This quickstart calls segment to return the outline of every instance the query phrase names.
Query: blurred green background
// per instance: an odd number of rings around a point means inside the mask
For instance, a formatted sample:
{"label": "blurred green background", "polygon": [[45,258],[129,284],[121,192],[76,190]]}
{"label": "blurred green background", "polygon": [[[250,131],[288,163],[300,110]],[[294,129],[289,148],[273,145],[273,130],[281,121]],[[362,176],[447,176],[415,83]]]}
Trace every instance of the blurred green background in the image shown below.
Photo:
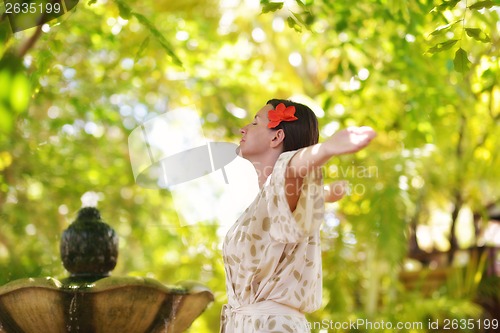
{"label": "blurred green background", "polygon": [[422,329],[408,327],[400,332],[429,332],[428,323],[473,319],[476,325],[455,325],[455,331],[481,331],[500,314],[500,158],[500,44],[499,27],[500,1],[450,0],[401,0],[317,1],[220,0],[153,1],[83,0],[70,12],[43,25],[13,34],[6,14],[1,14],[0,30],[0,285],[22,277],[67,276],[59,258],[59,238],[88,197],[97,202],[104,220],[120,235],[120,257],[114,275],[150,276],[168,285],[181,280],[197,280],[213,290],[217,300],[193,325],[190,332],[218,332],[220,307],[225,303],[224,274],[218,221],[201,221],[194,226],[185,226],[177,213],[168,190],[148,190],[135,185],[130,163],[127,139],[132,130],[150,118],[181,106],[195,105],[203,120],[204,135],[238,143],[240,130],[268,99],[295,97],[314,107],[320,120],[322,141],[338,129],[353,125],[370,125],[379,133],[370,148],[352,156],[331,159],[326,174],[327,181],[348,179],[354,191],[338,204],[329,204],[323,229],[324,308],[308,316],[314,332],[355,332],[385,331],[363,327],[336,330],[331,324],[355,321],[424,323]]}

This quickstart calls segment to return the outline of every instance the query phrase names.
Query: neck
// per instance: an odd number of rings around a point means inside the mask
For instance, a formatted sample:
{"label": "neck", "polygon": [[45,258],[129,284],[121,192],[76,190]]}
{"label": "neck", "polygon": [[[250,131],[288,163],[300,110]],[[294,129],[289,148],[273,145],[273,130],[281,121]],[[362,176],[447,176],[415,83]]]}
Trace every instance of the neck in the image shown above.
{"label": "neck", "polygon": [[268,177],[272,173],[275,164],[281,152],[278,151],[276,152],[273,151],[272,153],[260,156],[256,156],[248,159],[253,165],[256,171],[258,178],[259,188],[262,188]]}

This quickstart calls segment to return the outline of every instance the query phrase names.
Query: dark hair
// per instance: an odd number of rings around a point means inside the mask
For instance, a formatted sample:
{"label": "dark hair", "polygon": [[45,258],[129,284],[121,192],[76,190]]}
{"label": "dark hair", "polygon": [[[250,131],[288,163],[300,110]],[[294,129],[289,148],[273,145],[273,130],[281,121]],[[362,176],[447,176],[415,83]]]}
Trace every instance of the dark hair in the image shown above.
{"label": "dark hair", "polygon": [[285,136],[283,143],[283,152],[296,150],[305,147],[318,143],[319,138],[318,121],[316,116],[310,108],[302,104],[288,100],[276,99],[271,99],[265,104],[271,104],[275,109],[278,104],[283,103],[286,107],[290,106],[294,106],[296,110],[295,115],[298,119],[290,122],[283,121],[273,130],[283,129]]}

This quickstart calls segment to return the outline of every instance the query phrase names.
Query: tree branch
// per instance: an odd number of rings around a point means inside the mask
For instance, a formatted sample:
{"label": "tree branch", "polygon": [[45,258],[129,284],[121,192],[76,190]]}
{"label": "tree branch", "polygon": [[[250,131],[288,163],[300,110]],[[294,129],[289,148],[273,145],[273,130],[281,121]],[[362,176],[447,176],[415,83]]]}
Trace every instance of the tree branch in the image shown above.
{"label": "tree branch", "polygon": [[23,58],[27,53],[35,44],[41,35],[42,31],[42,25],[38,25],[36,30],[34,34],[28,39],[20,49],[17,55],[21,58]]}

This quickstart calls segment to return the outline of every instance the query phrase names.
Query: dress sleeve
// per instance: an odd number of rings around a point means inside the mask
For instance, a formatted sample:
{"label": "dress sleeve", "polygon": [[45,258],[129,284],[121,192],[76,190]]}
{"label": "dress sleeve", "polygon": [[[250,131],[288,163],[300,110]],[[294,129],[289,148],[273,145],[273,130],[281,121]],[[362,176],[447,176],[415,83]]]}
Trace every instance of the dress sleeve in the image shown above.
{"label": "dress sleeve", "polygon": [[265,185],[266,197],[270,222],[270,234],[273,239],[280,242],[289,243],[299,242],[314,234],[319,228],[324,219],[324,200],[323,179],[321,171],[310,172],[303,180],[300,196],[298,200],[296,208],[292,214],[286,199],[285,184],[285,173],[289,162],[297,151],[282,153],[275,164],[273,171]]}

